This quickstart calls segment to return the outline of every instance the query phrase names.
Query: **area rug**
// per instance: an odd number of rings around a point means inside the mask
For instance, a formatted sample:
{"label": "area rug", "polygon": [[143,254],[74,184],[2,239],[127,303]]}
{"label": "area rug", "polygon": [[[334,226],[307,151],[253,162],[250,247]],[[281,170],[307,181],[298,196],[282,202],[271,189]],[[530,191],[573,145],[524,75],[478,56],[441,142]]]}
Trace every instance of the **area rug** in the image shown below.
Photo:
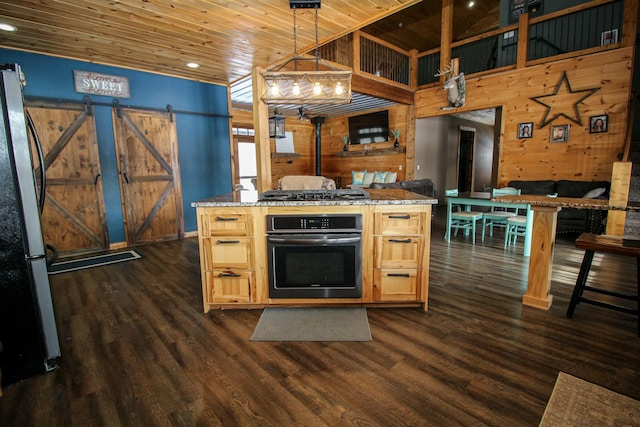
{"label": "area rug", "polygon": [[371,341],[372,339],[365,307],[315,307],[293,308],[266,307],[261,316],[250,340],[255,341]]}
{"label": "area rug", "polygon": [[88,268],[101,266],[121,262],[143,258],[140,254],[134,250],[128,250],[121,252],[94,256],[78,259],[58,262],[54,263],[48,267],[48,274],[58,274]]}
{"label": "area rug", "polygon": [[550,399],[543,415],[540,425],[544,427],[553,426],[640,426],[640,402],[628,397],[564,373],[560,371]]}

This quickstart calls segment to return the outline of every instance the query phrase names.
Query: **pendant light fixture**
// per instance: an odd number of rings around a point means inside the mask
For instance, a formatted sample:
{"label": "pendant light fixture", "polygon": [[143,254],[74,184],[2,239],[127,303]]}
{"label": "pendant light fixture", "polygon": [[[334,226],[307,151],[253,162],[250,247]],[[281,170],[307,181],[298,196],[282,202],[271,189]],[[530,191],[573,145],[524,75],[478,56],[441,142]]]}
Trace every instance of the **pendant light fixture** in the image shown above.
{"label": "pendant light fixture", "polygon": [[285,116],[280,114],[276,108],[273,115],[269,117],[269,138],[286,138],[285,131]]}
{"label": "pendant light fixture", "polygon": [[[318,69],[320,62],[318,40],[318,11],[322,5],[320,0],[305,1],[301,0],[290,0],[290,7],[293,12],[294,53],[293,58],[274,71],[270,70],[260,73],[265,83],[265,90],[261,97],[263,101],[269,104],[345,104],[350,103],[352,98],[351,85],[352,70],[339,70],[324,61],[322,62],[332,69],[328,71]],[[296,12],[297,8],[315,8],[315,34],[316,40],[314,58],[302,57],[297,56],[297,37]],[[315,61],[315,71],[298,71],[298,61],[306,61],[311,59]],[[287,63],[294,61],[294,71],[280,71]]]}

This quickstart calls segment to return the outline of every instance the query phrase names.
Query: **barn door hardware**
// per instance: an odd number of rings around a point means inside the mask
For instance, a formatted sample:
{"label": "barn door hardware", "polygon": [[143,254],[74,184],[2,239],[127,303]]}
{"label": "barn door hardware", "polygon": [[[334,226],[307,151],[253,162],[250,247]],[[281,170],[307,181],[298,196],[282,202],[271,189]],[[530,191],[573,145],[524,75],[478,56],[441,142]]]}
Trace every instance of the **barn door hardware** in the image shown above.
{"label": "barn door hardware", "polygon": [[169,104],[167,104],[166,108],[169,114],[169,118],[171,123],[173,123],[174,119],[174,116],[172,106]]}
{"label": "barn door hardware", "polygon": [[93,114],[92,106],[91,103],[91,99],[88,95],[84,97],[85,110],[84,110],[86,115],[88,116],[92,116]]}
{"label": "barn door hardware", "polygon": [[113,107],[116,111],[116,115],[118,118],[122,118],[121,108],[120,103],[118,99],[114,99],[113,102]]}

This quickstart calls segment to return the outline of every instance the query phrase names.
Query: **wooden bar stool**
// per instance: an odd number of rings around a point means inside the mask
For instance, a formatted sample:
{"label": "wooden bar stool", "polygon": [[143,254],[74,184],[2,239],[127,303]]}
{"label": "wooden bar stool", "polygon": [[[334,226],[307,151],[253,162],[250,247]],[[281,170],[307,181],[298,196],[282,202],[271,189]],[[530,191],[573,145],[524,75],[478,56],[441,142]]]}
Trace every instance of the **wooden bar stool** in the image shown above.
{"label": "wooden bar stool", "polygon": [[[583,260],[568,308],[566,316],[572,319],[577,303],[582,302],[636,315],[637,319],[637,324],[638,336],[640,336],[640,247],[639,241],[634,241],[615,236],[607,236],[588,233],[582,233],[576,241],[576,247],[585,250],[585,254]],[[632,295],[596,288],[586,284],[587,279],[594,255],[595,251],[635,257],[637,261],[636,283],[637,289],[636,295]],[[583,297],[583,291],[588,291],[637,302],[635,309],[614,304],[593,300]]]}

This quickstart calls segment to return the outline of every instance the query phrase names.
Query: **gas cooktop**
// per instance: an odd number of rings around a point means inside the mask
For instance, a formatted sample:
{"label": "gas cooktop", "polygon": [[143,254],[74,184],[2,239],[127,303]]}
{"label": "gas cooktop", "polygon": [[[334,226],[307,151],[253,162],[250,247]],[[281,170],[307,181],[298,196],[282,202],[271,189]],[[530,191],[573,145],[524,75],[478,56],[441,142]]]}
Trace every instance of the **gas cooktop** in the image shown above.
{"label": "gas cooktop", "polygon": [[369,195],[364,189],[337,189],[335,190],[272,190],[262,193],[259,198],[260,201],[305,201],[328,200],[362,200],[369,199]]}

